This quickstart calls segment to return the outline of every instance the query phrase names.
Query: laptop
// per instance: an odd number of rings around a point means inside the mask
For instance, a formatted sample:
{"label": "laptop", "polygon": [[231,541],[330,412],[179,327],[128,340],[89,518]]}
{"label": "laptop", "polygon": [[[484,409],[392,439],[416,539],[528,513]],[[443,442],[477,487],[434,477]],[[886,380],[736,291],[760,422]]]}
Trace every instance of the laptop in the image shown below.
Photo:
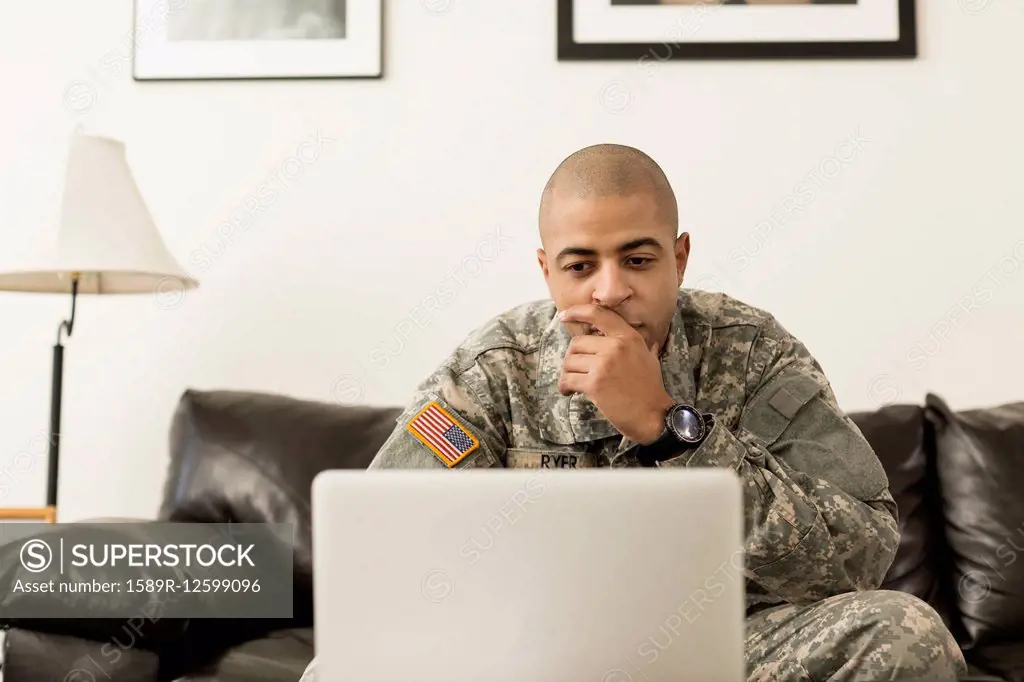
{"label": "laptop", "polygon": [[718,468],[682,469],[599,469],[574,470],[518,469],[436,470],[330,470],[317,475],[312,490],[316,675],[321,682],[700,682],[739,682],[745,679],[742,495],[737,474]]}

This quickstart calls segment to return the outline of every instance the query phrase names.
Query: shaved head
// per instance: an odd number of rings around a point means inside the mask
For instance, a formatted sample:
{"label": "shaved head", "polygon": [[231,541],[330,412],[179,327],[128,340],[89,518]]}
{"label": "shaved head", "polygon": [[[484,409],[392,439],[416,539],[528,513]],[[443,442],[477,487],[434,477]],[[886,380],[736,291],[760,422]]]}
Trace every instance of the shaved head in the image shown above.
{"label": "shaved head", "polygon": [[614,144],[599,144],[583,148],[563,160],[553,172],[542,193],[539,213],[540,247],[536,255],[552,297],[559,311],[578,304],[596,304],[616,313],[642,335],[648,345],[663,346],[670,329],[690,249],[688,233],[678,234],[679,222],[676,198],[665,173],[650,156],[632,147]]}
{"label": "shaved head", "polygon": [[540,202],[539,225],[543,242],[549,210],[553,202],[561,198],[580,199],[598,197],[645,195],[653,204],[659,218],[675,237],[678,229],[678,209],[675,195],[665,174],[659,165],[647,154],[633,147],[615,144],[597,144],[580,149],[563,160],[552,174],[544,188]]}

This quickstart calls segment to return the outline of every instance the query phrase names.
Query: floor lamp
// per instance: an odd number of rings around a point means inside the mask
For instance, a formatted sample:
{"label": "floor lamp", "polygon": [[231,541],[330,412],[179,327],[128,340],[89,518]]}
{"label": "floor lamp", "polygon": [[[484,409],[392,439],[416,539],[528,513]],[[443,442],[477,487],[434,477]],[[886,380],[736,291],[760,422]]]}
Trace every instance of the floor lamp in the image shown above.
{"label": "floor lamp", "polygon": [[125,145],[117,140],[83,133],[79,130],[73,134],[68,157],[60,218],[55,240],[24,265],[0,271],[0,291],[71,295],[71,316],[59,324],[53,354],[46,508],[0,511],[2,517],[56,521],[58,483],[62,385],[64,365],[62,337],[70,337],[74,328],[78,295],[163,294],[195,288],[199,283],[187,274],[169,253],[154,223],[136,184],[126,158]]}

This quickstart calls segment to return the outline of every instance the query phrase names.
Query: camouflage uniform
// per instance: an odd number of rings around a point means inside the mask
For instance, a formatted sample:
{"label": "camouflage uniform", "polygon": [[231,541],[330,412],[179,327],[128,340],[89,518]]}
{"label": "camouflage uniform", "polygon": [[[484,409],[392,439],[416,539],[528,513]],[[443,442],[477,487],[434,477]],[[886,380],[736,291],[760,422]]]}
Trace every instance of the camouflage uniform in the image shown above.
{"label": "camouflage uniform", "polygon": [[[877,590],[895,555],[899,540],[897,513],[881,463],[854,423],[841,411],[821,367],[804,346],[767,313],[723,295],[682,289],[661,364],[665,388],[674,400],[714,414],[717,422],[700,447],[663,462],[661,466],[728,467],[737,471],[744,485],[747,613],[746,658],[750,680],[955,680],[967,671],[961,652],[933,608],[908,594]],[[570,337],[558,320],[552,300],[523,304],[497,317],[476,331],[422,384],[370,468],[566,467],[637,467],[636,444],[618,433],[585,395],[561,396],[557,383]],[[414,427],[425,407],[450,418],[469,433],[455,453],[441,452]]]}

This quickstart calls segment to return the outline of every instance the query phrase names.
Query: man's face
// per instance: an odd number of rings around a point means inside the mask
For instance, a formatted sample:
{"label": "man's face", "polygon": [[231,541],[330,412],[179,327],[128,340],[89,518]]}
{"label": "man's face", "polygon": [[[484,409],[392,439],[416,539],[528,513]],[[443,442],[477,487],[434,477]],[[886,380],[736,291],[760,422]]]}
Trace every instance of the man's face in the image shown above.
{"label": "man's face", "polygon": [[665,341],[675,311],[678,291],[681,284],[689,251],[689,236],[685,233],[676,238],[674,227],[661,220],[652,195],[642,192],[633,195],[583,198],[559,195],[557,191],[548,202],[541,220],[541,234],[544,248],[538,250],[538,258],[552,298],[560,311],[575,305],[597,303],[616,312],[639,331],[648,345]]}

